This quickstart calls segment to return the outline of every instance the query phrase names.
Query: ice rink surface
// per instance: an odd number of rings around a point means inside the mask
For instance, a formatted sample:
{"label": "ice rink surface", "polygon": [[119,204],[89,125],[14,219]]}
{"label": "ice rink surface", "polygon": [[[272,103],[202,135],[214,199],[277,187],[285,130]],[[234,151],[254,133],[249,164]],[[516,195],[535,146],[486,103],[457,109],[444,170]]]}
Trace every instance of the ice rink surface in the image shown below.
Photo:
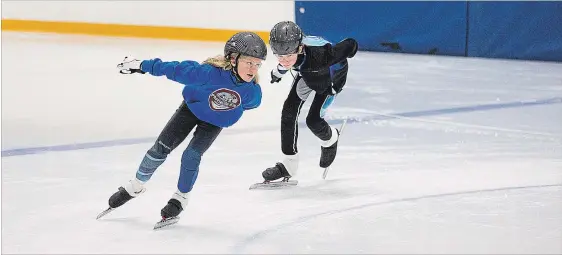
{"label": "ice rink surface", "polygon": [[159,57],[165,60],[202,60],[222,53],[222,43],[191,42],[2,32],[2,253],[36,253],[170,254],[185,253],[258,254],[282,253],[363,254],[367,253],[562,254],[562,63],[364,52],[360,52],[351,60],[347,85],[329,110],[327,118],[334,126],[348,118],[348,123],[339,143],[338,156],[326,180],[321,180],[322,171],[318,166],[321,145],[304,124],[309,101],[301,112],[299,146],[300,161],[299,186],[282,190],[247,190],[250,185],[261,180],[261,172],[281,159],[279,126],[281,108],[293,79],[288,75],[278,84],[269,84],[269,72],[276,64],[273,54],[260,71],[263,100],[259,108],[245,113],[241,121],[223,132],[204,156],[190,203],[178,224],[158,231],[151,230],[162,208],[176,189],[181,153],[188,143],[180,145],[154,175],[144,193],[100,220],[94,218],[106,207],[109,196],[134,175],[143,156],[180,103],[182,85],[158,76],[118,74],[116,66],[126,54],[142,59]]}

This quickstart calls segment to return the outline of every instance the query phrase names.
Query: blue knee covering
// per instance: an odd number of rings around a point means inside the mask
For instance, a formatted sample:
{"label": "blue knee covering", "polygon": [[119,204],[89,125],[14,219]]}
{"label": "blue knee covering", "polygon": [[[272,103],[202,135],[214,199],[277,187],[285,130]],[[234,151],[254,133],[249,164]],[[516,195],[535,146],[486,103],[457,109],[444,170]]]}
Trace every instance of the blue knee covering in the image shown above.
{"label": "blue knee covering", "polygon": [[167,156],[167,155],[152,151],[148,151],[145,155],[138,169],[136,174],[136,178],[141,181],[145,182],[149,180],[155,171],[165,160]]}
{"label": "blue knee covering", "polygon": [[178,190],[184,193],[191,191],[196,180],[198,175],[199,167],[201,159],[201,153],[197,151],[192,148],[188,147],[183,153],[181,161],[181,165],[180,174],[178,182]]}
{"label": "blue knee covering", "polygon": [[320,112],[320,118],[324,118],[329,106],[332,104],[335,98],[335,95],[328,96],[322,106]]}

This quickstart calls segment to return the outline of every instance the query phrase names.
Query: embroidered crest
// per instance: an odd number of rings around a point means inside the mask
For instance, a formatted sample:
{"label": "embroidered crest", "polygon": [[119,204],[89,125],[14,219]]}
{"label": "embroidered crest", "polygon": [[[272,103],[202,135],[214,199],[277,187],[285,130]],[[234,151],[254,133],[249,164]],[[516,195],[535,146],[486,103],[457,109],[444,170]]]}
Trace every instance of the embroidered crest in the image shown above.
{"label": "embroidered crest", "polygon": [[241,105],[241,96],[235,91],[223,88],[221,88],[212,92],[209,96],[209,104],[210,108],[216,111],[226,111],[234,109]]}

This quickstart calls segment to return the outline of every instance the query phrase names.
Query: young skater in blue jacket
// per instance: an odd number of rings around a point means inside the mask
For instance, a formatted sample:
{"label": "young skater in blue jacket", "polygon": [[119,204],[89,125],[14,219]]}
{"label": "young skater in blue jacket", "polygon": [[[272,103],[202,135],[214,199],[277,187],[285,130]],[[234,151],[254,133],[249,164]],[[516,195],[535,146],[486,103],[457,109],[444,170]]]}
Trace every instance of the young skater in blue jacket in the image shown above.
{"label": "young skater in blue jacket", "polygon": [[[109,208],[106,213],[122,205],[145,191],[144,185],[151,177],[157,168],[165,161],[167,157],[187,136],[195,128],[193,137],[183,152],[177,189],[161,211],[162,219],[175,218],[187,207],[189,195],[197,179],[201,158],[217,137],[222,129],[235,124],[241,117],[244,111],[256,108],[260,105],[262,96],[261,88],[257,80],[258,71],[267,55],[267,49],[265,43],[257,34],[250,32],[240,32],[231,37],[225,44],[223,55],[207,59],[201,64],[195,61],[171,62],[164,62],[157,58],[143,61],[127,58],[118,65],[121,74],[148,73],[154,76],[165,76],[169,79],[185,85],[182,92],[184,100],[161,132],[155,143],[147,152],[142,160],[134,178],[119,188],[109,199]],[[106,214],[102,213],[98,218]]]}

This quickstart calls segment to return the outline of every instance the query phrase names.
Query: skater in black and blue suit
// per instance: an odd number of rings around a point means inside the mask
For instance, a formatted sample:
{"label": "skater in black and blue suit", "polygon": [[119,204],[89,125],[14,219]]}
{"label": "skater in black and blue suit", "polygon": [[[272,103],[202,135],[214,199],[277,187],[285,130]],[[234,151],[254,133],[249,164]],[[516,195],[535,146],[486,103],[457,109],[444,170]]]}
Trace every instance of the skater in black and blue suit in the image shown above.
{"label": "skater in black and blue suit", "polygon": [[299,160],[297,145],[298,139],[298,119],[302,106],[313,90],[315,94],[306,119],[307,126],[320,141],[321,155],[319,166],[325,168],[332,164],[336,156],[339,130],[330,126],[324,119],[325,113],[337,94],[341,92],[346,82],[348,70],[348,58],[352,58],[356,53],[359,47],[355,39],[348,38],[334,44],[320,37],[314,36],[305,36],[299,26],[291,21],[283,21],[276,24],[270,32],[270,47],[280,63],[271,72],[271,83],[278,82],[287,72],[292,71],[296,72],[292,86],[283,106],[281,120],[281,147],[283,154],[283,159],[272,167],[266,169],[262,174],[265,181],[272,181],[282,178],[286,179],[297,175]]}

